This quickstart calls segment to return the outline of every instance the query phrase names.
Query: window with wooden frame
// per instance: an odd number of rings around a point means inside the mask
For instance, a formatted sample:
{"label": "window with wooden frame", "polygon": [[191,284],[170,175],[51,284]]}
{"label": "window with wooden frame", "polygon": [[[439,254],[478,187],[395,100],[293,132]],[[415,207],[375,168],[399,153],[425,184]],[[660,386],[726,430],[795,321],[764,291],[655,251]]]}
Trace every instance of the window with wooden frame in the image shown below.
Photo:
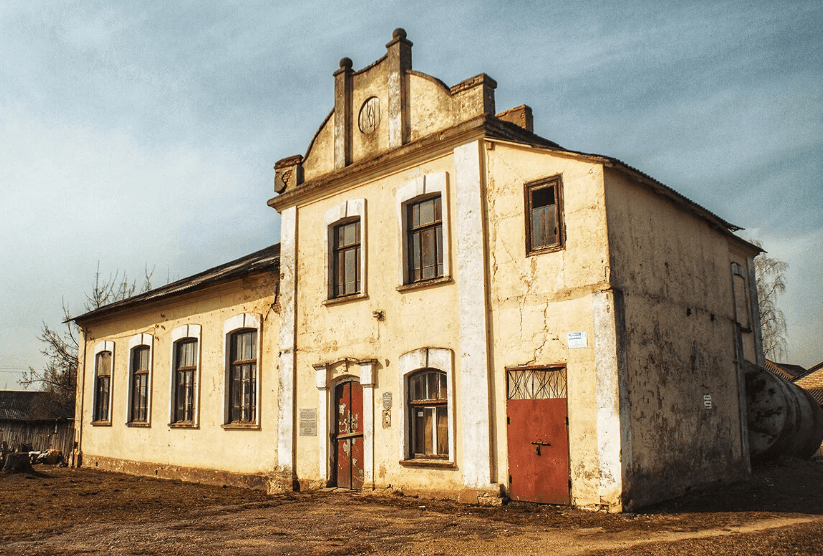
{"label": "window with wooden frame", "polygon": [[415,283],[438,278],[444,276],[443,253],[443,228],[441,202],[441,195],[427,199],[411,202],[406,205],[407,214],[408,254],[408,276],[407,283]]}
{"label": "window with wooden frame", "polygon": [[735,315],[736,321],[742,331],[747,332],[751,332],[751,327],[750,304],[748,292],[747,282],[743,267],[738,263],[732,261],[731,265],[733,285],[733,290],[735,306]]}
{"label": "window with wooden frame", "polygon": [[101,351],[95,355],[95,377],[94,400],[94,408],[93,421],[98,422],[110,422],[109,409],[112,367],[112,351]]}
{"label": "window with wooden frame", "polygon": [[360,219],[355,220],[334,226],[333,231],[333,288],[332,297],[337,298],[361,293],[361,230]]}
{"label": "window with wooden frame", "polygon": [[197,354],[198,340],[194,338],[187,338],[176,343],[174,359],[175,370],[174,381],[174,423],[189,424],[194,423],[195,385],[197,366]]}
{"label": "window with wooden frame", "polygon": [[446,373],[435,369],[425,369],[408,376],[408,399],[410,435],[410,455],[414,458],[448,458],[449,453],[448,422],[448,398]]}
{"label": "window with wooden frame", "polygon": [[526,254],[535,254],[562,249],[564,245],[564,229],[562,203],[562,184],[559,176],[528,183],[525,186],[526,238]]}
{"label": "window with wooden frame", "polygon": [[141,346],[131,349],[131,402],[129,418],[129,422],[134,423],[146,423],[148,419],[149,387],[150,350],[149,346]]}
{"label": "window with wooden frame", "polygon": [[229,339],[230,348],[229,367],[229,409],[228,422],[241,424],[254,423],[256,419],[257,393],[256,389],[257,359],[257,331],[253,329],[243,329],[232,333]]}

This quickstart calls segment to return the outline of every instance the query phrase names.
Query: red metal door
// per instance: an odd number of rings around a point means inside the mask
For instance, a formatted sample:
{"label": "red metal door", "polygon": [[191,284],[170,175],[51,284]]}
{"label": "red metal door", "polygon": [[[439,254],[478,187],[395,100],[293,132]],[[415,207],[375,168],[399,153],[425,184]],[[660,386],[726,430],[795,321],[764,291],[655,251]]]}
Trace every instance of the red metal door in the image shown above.
{"label": "red metal door", "polygon": [[336,457],[336,486],[344,488],[361,489],[364,482],[363,453],[364,449],[363,438],[363,404],[362,385],[356,381],[347,381],[337,385],[335,392],[336,423],[333,441]]}
{"label": "red metal door", "polygon": [[[567,419],[567,401],[565,395],[565,369],[555,370],[527,370],[509,371],[509,398],[507,402],[507,426],[509,469],[509,491],[511,499],[554,504],[570,504],[569,453]],[[511,373],[522,373],[519,377]]]}

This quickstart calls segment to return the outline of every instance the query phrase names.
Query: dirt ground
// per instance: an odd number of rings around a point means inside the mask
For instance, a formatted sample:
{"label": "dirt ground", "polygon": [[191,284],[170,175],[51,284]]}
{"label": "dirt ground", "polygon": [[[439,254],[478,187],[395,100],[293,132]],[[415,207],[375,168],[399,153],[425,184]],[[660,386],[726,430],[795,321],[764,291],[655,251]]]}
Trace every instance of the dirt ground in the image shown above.
{"label": "dirt ground", "polygon": [[486,508],[418,498],[333,491],[276,495],[228,487],[214,487],[80,469],[35,466],[35,475],[0,474],[0,554],[200,554],[204,553],[340,555],[347,554],[498,554],[627,554],[631,555],[708,554],[823,554],[823,463],[786,460],[756,468],[750,481],[733,484],[718,484],[691,492],[681,498],[632,514],[608,514],[516,502],[499,508]]}

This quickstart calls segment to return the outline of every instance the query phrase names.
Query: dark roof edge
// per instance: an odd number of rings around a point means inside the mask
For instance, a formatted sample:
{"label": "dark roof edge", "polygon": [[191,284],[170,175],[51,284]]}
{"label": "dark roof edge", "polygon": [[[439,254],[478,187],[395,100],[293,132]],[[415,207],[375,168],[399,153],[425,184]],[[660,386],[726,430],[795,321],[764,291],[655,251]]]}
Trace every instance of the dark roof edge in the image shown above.
{"label": "dark roof edge", "polygon": [[[67,320],[66,322],[73,321],[78,323],[109,314],[113,312],[145,303],[162,300],[199,290],[211,286],[231,281],[251,274],[274,271],[279,268],[280,242],[265,248],[231,261],[138,295],[106,305]],[[274,263],[270,268],[266,266],[267,262]]]}

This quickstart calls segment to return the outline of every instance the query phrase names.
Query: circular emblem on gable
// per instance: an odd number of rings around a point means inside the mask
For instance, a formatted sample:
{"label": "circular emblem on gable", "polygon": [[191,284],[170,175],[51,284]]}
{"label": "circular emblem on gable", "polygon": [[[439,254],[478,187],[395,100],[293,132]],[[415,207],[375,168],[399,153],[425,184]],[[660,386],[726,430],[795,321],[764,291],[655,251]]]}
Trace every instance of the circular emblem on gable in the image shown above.
{"label": "circular emblem on gable", "polygon": [[362,133],[368,134],[374,131],[378,126],[380,122],[380,103],[378,97],[369,97],[364,103],[361,108],[359,115],[359,128]]}

